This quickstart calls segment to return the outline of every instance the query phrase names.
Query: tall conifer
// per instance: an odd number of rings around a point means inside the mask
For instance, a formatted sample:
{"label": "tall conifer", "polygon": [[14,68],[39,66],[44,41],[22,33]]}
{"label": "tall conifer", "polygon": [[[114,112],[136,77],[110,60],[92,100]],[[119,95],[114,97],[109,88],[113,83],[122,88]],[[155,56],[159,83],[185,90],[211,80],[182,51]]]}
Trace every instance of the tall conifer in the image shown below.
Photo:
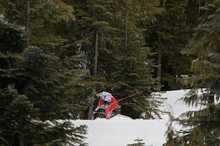
{"label": "tall conifer", "polygon": [[[199,25],[196,27],[193,38],[184,50],[183,53],[192,54],[198,57],[192,63],[191,68],[194,74],[192,79],[194,87],[189,94],[182,100],[188,105],[194,105],[203,107],[198,111],[190,111],[184,114],[176,120],[184,127],[191,127],[179,132],[185,134],[179,139],[179,143],[184,143],[190,145],[198,145],[202,146],[209,145],[219,145],[220,141],[219,140],[219,119],[220,121],[219,112],[219,88],[220,90],[219,81],[219,73],[220,69],[219,58],[220,58],[219,51],[219,41],[220,30],[219,32],[220,14],[219,1],[206,1],[205,6],[200,8],[202,11],[202,13]],[[200,94],[197,93],[198,89],[204,91]]]}
{"label": "tall conifer", "polygon": [[158,16],[155,25],[149,25],[149,29],[148,33],[146,37],[150,47],[158,53],[155,55],[155,59],[157,62],[157,70],[154,75],[158,78],[158,89],[166,90],[171,89],[180,89],[181,85],[180,79],[182,75],[188,75],[189,73],[190,58],[185,56],[180,53],[183,48],[185,47],[189,40],[188,28],[187,24],[186,13],[186,8],[188,0],[182,0],[178,1],[172,0],[171,1],[161,0],[161,6],[165,8],[165,10],[162,15]]}
{"label": "tall conifer", "polygon": [[[75,29],[76,44],[80,44],[80,49],[87,55],[86,68],[90,69],[90,74],[82,81],[85,86],[85,91],[87,94],[89,89],[91,94],[93,88],[100,88],[110,92],[118,99],[122,98],[128,95],[146,88],[154,84],[154,80],[152,76],[152,71],[153,62],[148,58],[153,54],[147,46],[146,46],[142,29],[145,23],[155,20],[154,14],[155,14],[161,11],[157,9],[158,1],[126,1],[122,0],[118,1],[107,1],[99,1],[79,2],[81,3],[75,2],[73,5],[76,10],[76,22],[74,23]],[[150,118],[150,104],[145,99],[146,95],[143,94],[135,100],[130,99],[122,105],[135,111],[134,109],[138,109],[135,118],[139,117],[140,113],[148,111],[149,115],[145,118]],[[95,48],[97,52],[97,46],[98,48],[98,56],[95,57]],[[128,114],[128,110],[124,110],[123,114]],[[96,63],[93,59],[98,57]],[[97,63],[97,67],[93,65]],[[96,71],[94,74],[94,68]],[[145,9],[149,7],[149,9]]]}
{"label": "tall conifer", "polygon": [[[82,111],[81,100],[74,96],[72,96],[75,91],[77,80],[84,72],[76,63],[80,60],[80,56],[74,56],[77,54],[67,54],[69,45],[66,45],[66,40],[59,37],[56,33],[57,27],[60,21],[65,21],[73,19],[73,9],[60,1],[31,1],[30,5],[31,9],[30,14],[30,27],[27,36],[20,32],[18,36],[12,28],[8,29],[6,23],[1,25],[7,28],[2,28],[1,40],[2,44],[1,51],[1,57],[3,62],[7,62],[5,67],[1,66],[2,73],[1,78],[5,81],[1,83],[1,101],[6,101],[0,103],[5,104],[2,109],[3,117],[1,117],[1,132],[5,134],[1,139],[9,145],[55,145],[62,145],[68,143],[83,143],[82,140],[86,131],[84,126],[75,128],[72,124],[68,122],[60,123],[55,120],[61,119],[73,119],[79,116],[79,111]],[[4,20],[12,23],[21,28],[26,29],[26,18],[27,5],[26,1],[18,1],[14,2],[6,1],[2,1]],[[23,41],[28,37],[29,41],[28,45]],[[11,73],[5,76],[6,71]],[[26,45],[30,46],[25,49]]]}
{"label": "tall conifer", "polygon": [[[120,14],[119,17],[123,18],[122,25],[117,25],[123,30],[120,35],[124,40],[121,45],[122,48],[118,48],[119,50],[115,57],[117,60],[117,70],[116,75],[120,75],[114,80],[116,82],[121,81],[116,86],[119,92],[118,96],[121,97],[129,95],[133,93],[150,87],[154,88],[155,79],[152,77],[154,62],[150,59],[153,53],[147,46],[144,39],[144,31],[146,24],[155,20],[154,15],[160,13],[161,9],[157,9],[158,1],[146,1],[148,2],[140,1],[125,1],[119,5],[124,9],[119,10]],[[154,118],[152,115],[160,113],[156,107],[158,105],[154,102],[146,101],[146,97],[149,95],[149,91],[141,95],[127,100],[122,103],[122,114],[127,114],[128,110],[131,117],[136,118],[140,117],[140,113],[144,112],[145,114],[144,118]],[[152,6],[148,8],[149,4]],[[115,71],[112,72],[115,73]]]}

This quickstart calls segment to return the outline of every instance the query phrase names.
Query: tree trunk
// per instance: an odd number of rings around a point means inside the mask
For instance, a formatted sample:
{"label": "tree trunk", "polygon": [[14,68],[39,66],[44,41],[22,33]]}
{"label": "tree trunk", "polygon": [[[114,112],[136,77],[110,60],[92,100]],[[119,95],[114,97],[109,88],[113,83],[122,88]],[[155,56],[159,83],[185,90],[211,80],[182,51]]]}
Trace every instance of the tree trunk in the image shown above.
{"label": "tree trunk", "polygon": [[31,25],[29,23],[30,19],[29,21],[30,17],[29,18],[30,10],[30,1],[28,1],[27,4],[27,20],[26,24],[27,22],[26,27],[27,41],[27,46],[29,46],[29,26]]}
{"label": "tree trunk", "polygon": [[[94,70],[93,74],[95,78],[97,75],[97,71],[98,57],[98,40],[99,42],[98,38],[99,34],[98,29],[95,34],[95,49],[94,64]],[[90,119],[90,121],[93,117],[92,111],[94,106],[94,103],[95,99],[93,97],[95,93],[95,89],[96,91],[95,87],[93,87],[92,92],[91,98],[91,102],[89,108],[88,115],[88,119]]]}
{"label": "tree trunk", "polygon": [[98,75],[97,74],[97,70],[98,58],[98,40],[99,42],[98,37],[99,33],[98,35],[98,31],[97,29],[95,36],[95,50],[94,63],[94,76]]}
{"label": "tree trunk", "polygon": [[126,8],[125,12],[126,10],[125,14],[126,12],[125,21],[125,48],[127,51],[128,47],[127,49],[128,37],[128,12],[127,8],[128,10],[127,6],[128,8],[128,4],[127,0],[126,1]]}
{"label": "tree trunk", "polygon": [[93,114],[92,113],[94,105],[94,101],[95,101],[94,97],[93,97],[95,93],[95,86],[92,90],[92,94],[91,97],[88,97],[91,99],[90,103],[91,101],[89,108],[88,115],[88,119],[91,120],[93,119]]}
{"label": "tree trunk", "polygon": [[162,73],[161,69],[162,71],[161,67],[162,53],[161,43],[161,39],[159,35],[158,37],[158,44],[159,42],[158,49],[158,60],[157,65],[158,63],[157,72],[157,83],[158,91],[161,91],[161,79]]}
{"label": "tree trunk", "polygon": [[[161,48],[162,44],[161,38],[162,37],[158,36],[158,55],[157,66],[158,64],[157,71],[157,83],[158,91],[161,91],[162,83],[161,84],[162,74],[162,46]],[[161,3],[162,6],[165,7],[166,1],[167,0],[162,0]],[[158,21],[159,25],[161,22],[161,16],[159,16]],[[160,28],[159,26],[159,30],[160,32]]]}
{"label": "tree trunk", "polygon": [[[129,51],[128,46],[128,30],[129,26],[128,17],[128,8],[129,4],[128,6],[128,0],[126,0],[126,4],[125,17],[125,47],[126,51]],[[129,62],[130,66],[130,69],[132,69],[132,61]],[[132,57],[132,51],[130,51],[130,57]]]}
{"label": "tree trunk", "polygon": [[24,143],[22,134],[20,134],[19,137],[19,146],[24,146]]}

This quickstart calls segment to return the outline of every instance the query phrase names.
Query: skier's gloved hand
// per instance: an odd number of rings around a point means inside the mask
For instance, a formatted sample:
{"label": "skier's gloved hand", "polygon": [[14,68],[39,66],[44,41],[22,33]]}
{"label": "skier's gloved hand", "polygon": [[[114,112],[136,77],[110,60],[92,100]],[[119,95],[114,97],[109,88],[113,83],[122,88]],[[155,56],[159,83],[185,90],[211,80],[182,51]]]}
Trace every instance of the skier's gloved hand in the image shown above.
{"label": "skier's gloved hand", "polygon": [[93,111],[97,111],[99,108],[98,107]]}

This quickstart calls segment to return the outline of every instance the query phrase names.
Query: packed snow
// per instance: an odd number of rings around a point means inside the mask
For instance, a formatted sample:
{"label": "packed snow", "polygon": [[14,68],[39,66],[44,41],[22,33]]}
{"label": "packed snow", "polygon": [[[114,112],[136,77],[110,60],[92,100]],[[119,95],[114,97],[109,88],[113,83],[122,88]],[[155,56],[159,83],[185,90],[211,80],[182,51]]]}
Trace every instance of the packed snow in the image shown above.
{"label": "packed snow", "polygon": [[[102,118],[98,118],[94,120],[74,120],[72,121],[75,126],[84,125],[88,125],[88,135],[86,135],[87,139],[85,139],[85,143],[89,146],[126,146],[130,144],[136,143],[136,139],[143,140],[140,142],[145,143],[145,146],[162,146],[166,141],[165,133],[167,129],[166,125],[169,119],[168,115],[162,115],[162,119],[150,120],[137,119],[135,120],[125,116],[119,114],[108,120]],[[173,91],[168,91],[160,94],[162,97],[166,98],[163,105],[162,110],[170,111],[176,117],[180,115],[181,113],[192,110],[199,110],[194,107],[190,107],[185,105],[180,101],[177,100],[181,98],[190,90],[177,90]]]}

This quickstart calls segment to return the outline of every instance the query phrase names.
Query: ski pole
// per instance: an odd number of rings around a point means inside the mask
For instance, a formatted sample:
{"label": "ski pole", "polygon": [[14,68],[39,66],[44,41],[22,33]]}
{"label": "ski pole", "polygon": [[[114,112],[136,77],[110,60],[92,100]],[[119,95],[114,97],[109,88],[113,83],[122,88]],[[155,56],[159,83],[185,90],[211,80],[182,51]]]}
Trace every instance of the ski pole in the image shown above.
{"label": "ski pole", "polygon": [[134,96],[142,93],[148,90],[148,88],[147,88],[143,90],[135,93],[123,98],[118,100],[119,101],[121,101]]}
{"label": "ski pole", "polygon": [[103,112],[92,112],[92,114],[106,114]]}

